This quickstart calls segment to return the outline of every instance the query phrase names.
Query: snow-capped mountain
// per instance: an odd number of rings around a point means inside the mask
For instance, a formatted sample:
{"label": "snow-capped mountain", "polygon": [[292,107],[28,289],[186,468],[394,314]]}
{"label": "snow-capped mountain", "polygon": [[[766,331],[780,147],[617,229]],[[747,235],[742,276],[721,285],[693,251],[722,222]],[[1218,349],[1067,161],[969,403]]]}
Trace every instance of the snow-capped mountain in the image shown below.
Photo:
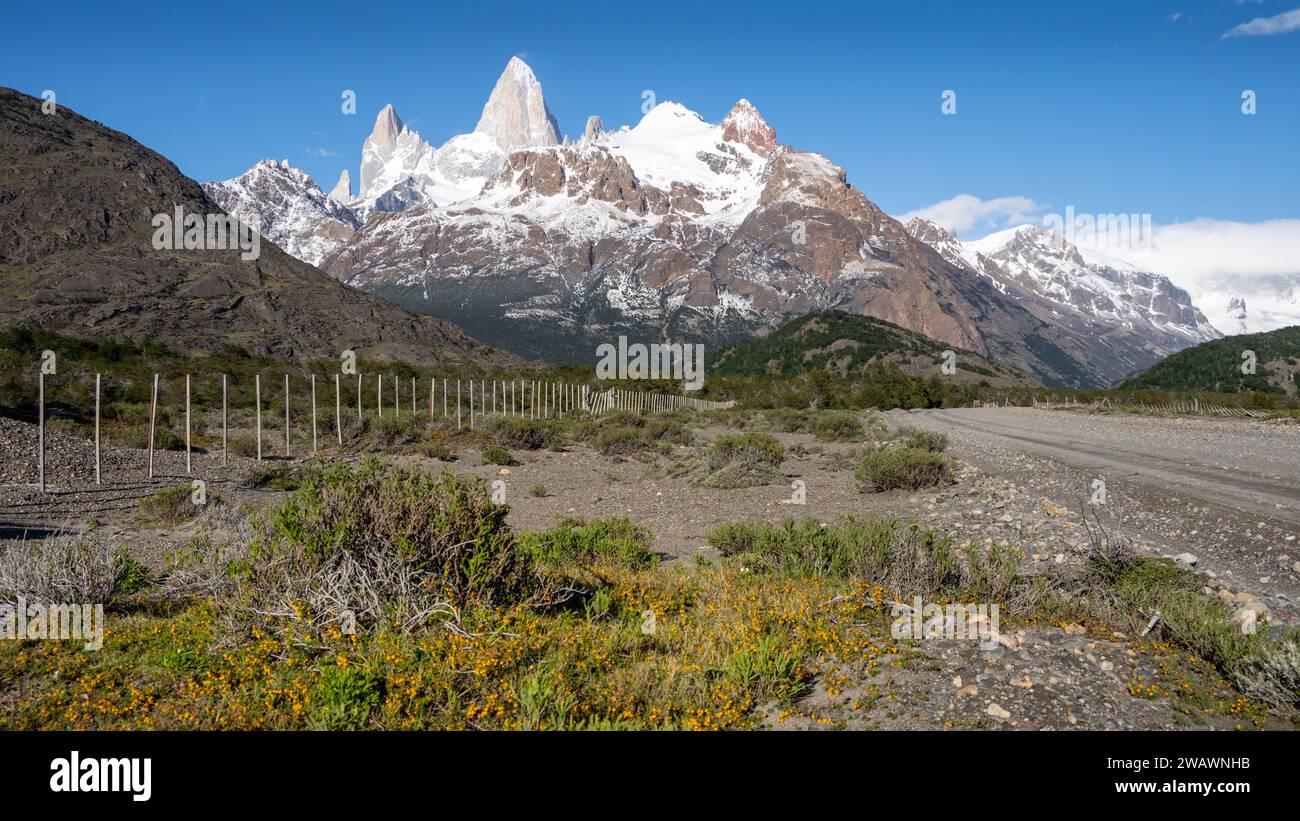
{"label": "snow-capped mountain", "polygon": [[1234,334],[1265,332],[1288,326],[1300,325],[1300,273],[1292,274],[1221,276],[1202,280],[1189,285],[1188,289],[1196,303],[1227,333]]}
{"label": "snow-capped mountain", "polygon": [[541,85],[529,66],[518,58],[511,58],[492,90],[473,132],[455,136],[436,149],[401,121],[391,103],[378,112],[374,128],[362,147],[358,211],[365,216],[370,210],[398,211],[420,203],[444,205],[475,196],[500,168],[509,152],[526,147],[555,145],[560,142],[558,127],[544,102]]}
{"label": "snow-capped mountain", "polygon": [[741,100],[720,124],[710,123],[677,102],[661,102],[634,125],[607,132],[598,118],[590,118],[578,143],[514,150],[477,195],[446,205],[421,205],[396,213],[373,213],[358,238],[323,263],[328,271],[357,287],[386,296],[414,310],[449,317],[481,338],[533,356],[582,361],[610,334],[699,339],[716,344],[765,331],[794,316],[831,306],[871,314],[1062,382],[1092,383],[1105,377],[1063,353],[1049,361],[1040,354],[1070,340],[1002,296],[984,279],[942,261],[846,182],[844,172],[823,157],[777,144],[776,134],[751,103]]}
{"label": "snow-capped mountain", "polygon": [[1102,339],[1112,348],[1113,368],[1136,370],[1171,352],[1223,336],[1192,303],[1190,295],[1165,277],[1099,252],[1079,248],[1049,229],[1028,224],[991,234],[981,239],[963,242],[932,222],[914,217],[907,225],[908,231],[953,264],[985,277],[1007,296],[1019,300],[1040,317]]}
{"label": "snow-capped mountain", "polygon": [[[660,102],[633,125],[608,131],[599,117],[590,117],[578,142],[558,144],[559,131],[530,68],[513,58],[494,88],[475,129],[433,149],[385,106],[363,148],[359,190],[347,209],[365,225],[326,254],[319,264],[338,279],[421,312],[453,320],[481,339],[533,357],[589,362],[597,345],[615,334],[720,344],[764,332],[795,316],[831,307],[878,317],[1063,385],[1106,385],[1213,330],[1163,278],[1044,247],[1032,235],[975,250],[919,224],[910,231],[873,204],[824,156],[783,146],[753,104],[740,99],[721,123],[710,123],[678,102]],[[352,194],[345,177],[327,203]],[[251,203],[232,202],[232,212],[255,211]]]}
{"label": "snow-capped mountain", "polygon": [[[237,178],[204,184],[204,190],[223,210],[254,226],[259,233],[296,258],[316,266],[327,256],[350,241],[362,222],[353,210],[324,193],[305,172],[290,165],[287,161],[268,160],[262,161]],[[335,191],[347,183],[346,171]]]}

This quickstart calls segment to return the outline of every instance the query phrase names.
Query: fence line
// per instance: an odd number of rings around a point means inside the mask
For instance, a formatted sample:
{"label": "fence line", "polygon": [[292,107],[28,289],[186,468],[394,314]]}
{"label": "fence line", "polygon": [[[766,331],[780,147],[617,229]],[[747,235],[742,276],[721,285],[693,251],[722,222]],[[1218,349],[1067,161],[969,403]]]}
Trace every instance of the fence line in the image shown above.
{"label": "fence line", "polygon": [[1033,400],[1033,408],[1048,410],[1084,408],[1091,411],[1108,409],[1167,416],[1184,414],[1199,415],[1211,415],[1246,418],[1263,418],[1269,415],[1267,411],[1246,409],[1241,407],[1204,403],[1197,399],[1189,400],[1176,400],[1166,403],[1149,404],[1124,400],[1115,400],[1109,397],[1104,397],[1091,403],[1080,403],[1072,398],[1065,401]]}
{"label": "fence line", "polygon": [[[599,415],[617,411],[645,414],[686,409],[704,411],[733,408],[736,401],[719,401],[611,387],[600,390],[587,383],[516,378],[512,380],[469,380],[468,405],[470,430],[480,429],[491,418],[508,417],[538,419],[558,418],[577,412]],[[154,479],[161,375],[153,374],[148,410],[147,476]],[[46,383],[44,371],[39,373],[38,397],[38,483],[42,492],[46,492]],[[102,485],[102,374],[96,372],[94,394],[94,483]],[[185,374],[185,474],[193,476],[193,405],[192,374]],[[227,373],[221,375],[221,465],[229,464],[229,382]],[[257,461],[263,461],[262,398],[261,373],[254,374],[254,431]],[[284,457],[292,457],[291,374],[284,373]],[[309,374],[312,455],[319,454],[318,399],[315,374]],[[335,428],[338,445],[343,446],[341,374],[335,374]],[[450,379],[442,376],[442,419],[450,423],[452,402]],[[375,417],[384,418],[384,374],[376,374]],[[461,379],[455,380],[455,423],[458,430],[464,427]],[[356,373],[357,421],[364,422],[362,374]],[[393,419],[401,419],[400,380],[393,375]],[[438,377],[430,378],[428,418],[435,417]],[[418,418],[418,379],[411,377],[411,418]]]}

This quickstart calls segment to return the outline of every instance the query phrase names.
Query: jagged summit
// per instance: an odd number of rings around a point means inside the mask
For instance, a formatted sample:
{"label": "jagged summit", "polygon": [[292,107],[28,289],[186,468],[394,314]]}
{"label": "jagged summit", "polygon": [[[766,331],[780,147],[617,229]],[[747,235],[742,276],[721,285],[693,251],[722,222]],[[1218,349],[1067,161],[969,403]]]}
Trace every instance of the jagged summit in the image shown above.
{"label": "jagged summit", "polygon": [[734,106],[722,123],[723,138],[728,141],[744,144],[760,156],[768,157],[777,145],[775,129],[768,125],[753,105],[746,98],[741,98]]}
{"label": "jagged summit", "polygon": [[593,115],[588,118],[583,133],[578,143],[579,146],[585,146],[592,145],[603,137],[605,133],[603,122],[599,116]]}
{"label": "jagged summit", "polygon": [[346,204],[350,203],[352,199],[349,169],[343,169],[336,185],[329,194],[329,197],[340,204]]}
{"label": "jagged summit", "polygon": [[492,137],[500,149],[506,152],[525,147],[557,145],[560,141],[558,125],[546,106],[541,85],[530,67],[518,57],[512,57],[494,87],[474,130]]}

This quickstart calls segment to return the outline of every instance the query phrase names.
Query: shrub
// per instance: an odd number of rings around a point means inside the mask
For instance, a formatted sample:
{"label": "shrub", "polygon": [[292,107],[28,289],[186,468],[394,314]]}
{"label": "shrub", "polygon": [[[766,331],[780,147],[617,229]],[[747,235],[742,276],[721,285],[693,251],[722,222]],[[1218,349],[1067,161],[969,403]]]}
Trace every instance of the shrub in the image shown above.
{"label": "shrub", "polygon": [[[162,524],[176,524],[191,519],[200,512],[200,508],[192,500],[192,489],[190,485],[179,485],[156,492],[140,502],[140,512],[147,520]],[[215,498],[211,498],[208,502],[216,502]]]}
{"label": "shrub", "polygon": [[773,429],[784,433],[810,432],[810,415],[805,411],[793,408],[780,408],[765,412],[764,416]]}
{"label": "shrub", "polygon": [[828,441],[861,441],[864,435],[863,426],[855,414],[845,411],[827,411],[818,416],[813,427],[814,434],[818,439]]}
{"label": "shrub", "polygon": [[339,625],[352,620],[361,628],[387,622],[406,630],[439,615],[447,616],[467,606],[502,604],[528,599],[533,590],[534,576],[505,524],[506,506],[491,503],[482,480],[445,471],[438,474],[396,467],[369,456],[358,468],[342,462],[308,476],[301,487],[270,514],[240,570],[239,594],[248,612],[315,623],[322,620]]}
{"label": "shrub", "polygon": [[416,446],[415,451],[423,456],[445,462],[453,462],[457,460],[456,454],[446,444],[429,441],[423,441]]}
{"label": "shrub", "polygon": [[352,666],[329,666],[322,670],[312,701],[314,711],[312,724],[318,729],[331,730],[353,730],[365,728],[372,711],[382,702],[382,679],[360,668]]}
{"label": "shrub", "polygon": [[861,488],[882,491],[897,489],[913,490],[952,483],[952,462],[941,454],[912,447],[901,446],[867,450],[854,476]]}
{"label": "shrub", "polygon": [[901,438],[901,444],[906,447],[935,452],[942,452],[946,449],[949,440],[946,434],[908,427],[900,429],[898,432]]}
{"label": "shrub", "polygon": [[244,487],[252,489],[272,489],[286,491],[296,490],[300,485],[303,478],[302,470],[291,464],[271,464],[258,464],[242,483]]}
{"label": "shrub", "polygon": [[489,429],[499,445],[534,450],[553,447],[560,443],[561,438],[558,426],[551,421],[505,416],[497,416],[491,421]]}
{"label": "shrub", "polygon": [[539,483],[532,486],[529,491],[529,495],[535,498],[542,498],[548,496],[548,491],[544,484]]}
{"label": "shrub", "polygon": [[778,525],[765,522],[737,522],[719,525],[707,534],[707,542],[725,556],[734,557],[756,572],[803,578],[859,579],[882,585],[901,596],[973,595],[984,601],[999,601],[1024,613],[1044,590],[1019,574],[1020,550],[997,544],[982,552],[973,547],[961,552],[948,536],[913,522],[905,525],[889,518],[842,516],[829,526],[809,517],[800,521],[788,518]]}
{"label": "shrub", "polygon": [[704,468],[705,474],[700,483],[713,487],[736,488],[769,483],[779,476],[777,469],[785,457],[784,448],[776,438],[760,432],[721,436],[713,442],[705,456]]}
{"label": "shrub", "polygon": [[241,436],[228,437],[227,444],[230,454],[241,457],[254,458],[257,456],[257,444],[255,436]]}
{"label": "shrub", "polygon": [[490,445],[482,449],[481,456],[483,463],[496,465],[509,466],[518,464],[509,451],[498,445]]}
{"label": "shrub", "polygon": [[634,454],[645,450],[649,445],[643,430],[636,427],[620,425],[601,429],[596,435],[593,444],[597,451],[606,456],[621,456]]}
{"label": "shrub", "polygon": [[126,591],[128,577],[136,572],[124,548],[83,533],[37,541],[12,542],[0,555],[0,601],[14,606],[20,596],[29,603],[52,604],[96,603],[108,605]]}
{"label": "shrub", "polygon": [[633,569],[649,568],[659,563],[658,556],[649,548],[653,537],[648,529],[638,525],[623,516],[587,521],[567,519],[562,521],[555,528],[545,531],[524,533],[521,537],[522,548],[535,563],[558,568],[595,562],[606,563]]}

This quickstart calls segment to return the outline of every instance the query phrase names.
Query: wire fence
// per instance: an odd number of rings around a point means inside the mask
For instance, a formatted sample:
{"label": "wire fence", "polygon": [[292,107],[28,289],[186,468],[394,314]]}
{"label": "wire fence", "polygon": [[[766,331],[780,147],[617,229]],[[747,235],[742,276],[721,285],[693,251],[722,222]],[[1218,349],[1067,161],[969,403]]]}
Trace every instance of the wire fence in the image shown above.
{"label": "wire fence", "polygon": [[[364,420],[368,413],[375,419],[425,416],[430,419],[455,420],[455,430],[477,430],[496,417],[554,419],[580,412],[596,416],[616,411],[643,414],[687,409],[702,411],[732,408],[736,401],[718,401],[650,391],[618,388],[596,389],[592,384],[538,379],[474,379],[429,377],[426,403],[423,378],[363,373],[333,375],[333,402],[325,401],[325,436],[333,435],[339,446],[345,445],[345,422]],[[310,405],[309,424],[299,410],[299,435],[306,424],[310,426],[311,456],[319,453],[321,441],[321,406],[317,374],[293,376],[285,372],[282,379],[264,380],[261,374],[253,375],[253,424],[258,462],[267,452],[263,412],[274,410],[277,399],[283,407],[283,457],[291,456],[294,422],[291,410],[303,403]],[[183,400],[185,472],[193,474],[195,412],[215,412],[215,407],[195,407],[192,374],[183,375]],[[44,372],[38,375],[37,485],[46,492],[47,384]],[[146,474],[154,478],[156,434],[158,428],[161,374],[154,373],[150,387],[147,417]],[[102,484],[102,400],[105,374],[94,374],[94,484]],[[229,463],[231,379],[220,373],[220,461],[223,466]],[[179,391],[172,401],[180,403]]]}

